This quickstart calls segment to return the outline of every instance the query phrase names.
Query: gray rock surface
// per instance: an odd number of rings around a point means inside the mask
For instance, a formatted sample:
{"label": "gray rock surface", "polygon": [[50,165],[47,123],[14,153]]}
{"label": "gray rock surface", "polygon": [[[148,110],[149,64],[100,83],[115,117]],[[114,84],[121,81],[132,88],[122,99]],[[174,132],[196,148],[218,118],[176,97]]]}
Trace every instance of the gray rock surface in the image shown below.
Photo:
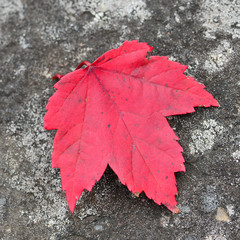
{"label": "gray rock surface", "polygon": [[[51,0],[47,1],[33,0],[0,0],[0,163],[0,239],[6,240],[45,239],[79,239],[112,239],[215,240],[240,240],[240,146],[239,141],[240,97],[240,79],[239,75],[240,57],[240,0],[213,0],[172,0],[91,0]],[[119,46],[123,41],[137,39],[147,42],[154,47],[154,54],[164,55],[189,66],[188,73],[207,86],[207,90],[212,93],[222,106],[218,108],[196,109],[196,113],[168,118],[170,123],[180,138],[180,143],[184,149],[184,157],[186,161],[186,173],[178,173],[177,178],[179,193],[177,199],[181,213],[173,216],[164,206],[159,206],[142,194],[137,198],[130,193],[125,186],[121,185],[112,170],[108,169],[90,193],[86,191],[77,204],[74,215],[69,212],[64,193],[61,189],[60,173],[58,169],[51,169],[51,149],[54,133],[45,131],[43,127],[43,118],[48,98],[54,93],[52,77],[55,73],[64,74],[72,70],[83,60],[92,61],[109,49]],[[224,211],[224,218],[218,215]]]}

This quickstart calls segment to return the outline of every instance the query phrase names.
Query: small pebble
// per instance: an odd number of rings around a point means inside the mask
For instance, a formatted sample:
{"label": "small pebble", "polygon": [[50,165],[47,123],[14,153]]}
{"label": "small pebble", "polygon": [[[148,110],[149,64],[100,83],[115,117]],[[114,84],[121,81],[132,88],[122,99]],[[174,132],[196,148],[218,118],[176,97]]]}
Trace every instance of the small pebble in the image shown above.
{"label": "small pebble", "polygon": [[229,216],[225,210],[226,209],[224,209],[220,207],[217,208],[216,220],[221,221],[229,222],[229,218],[230,220]]}
{"label": "small pebble", "polygon": [[94,227],[96,231],[102,231],[103,230],[103,226],[99,225],[97,225]]}

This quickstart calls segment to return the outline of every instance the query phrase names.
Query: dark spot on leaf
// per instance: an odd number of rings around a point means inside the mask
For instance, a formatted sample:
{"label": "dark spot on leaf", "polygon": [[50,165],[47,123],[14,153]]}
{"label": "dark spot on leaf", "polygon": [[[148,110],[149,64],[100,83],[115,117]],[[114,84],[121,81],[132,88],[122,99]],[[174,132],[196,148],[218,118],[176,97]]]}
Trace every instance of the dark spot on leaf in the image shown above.
{"label": "dark spot on leaf", "polygon": [[165,84],[165,87],[168,87],[168,84]]}
{"label": "dark spot on leaf", "polygon": [[78,101],[80,104],[82,101],[82,99],[80,97]]}
{"label": "dark spot on leaf", "polygon": [[112,127],[111,126],[111,124],[108,124],[108,128]]}
{"label": "dark spot on leaf", "polygon": [[166,179],[168,179],[168,176],[166,176]]}
{"label": "dark spot on leaf", "polygon": [[69,177],[69,175],[66,176]]}
{"label": "dark spot on leaf", "polygon": [[128,99],[125,100],[128,101]]}
{"label": "dark spot on leaf", "polygon": [[103,112],[100,113],[103,114]]}

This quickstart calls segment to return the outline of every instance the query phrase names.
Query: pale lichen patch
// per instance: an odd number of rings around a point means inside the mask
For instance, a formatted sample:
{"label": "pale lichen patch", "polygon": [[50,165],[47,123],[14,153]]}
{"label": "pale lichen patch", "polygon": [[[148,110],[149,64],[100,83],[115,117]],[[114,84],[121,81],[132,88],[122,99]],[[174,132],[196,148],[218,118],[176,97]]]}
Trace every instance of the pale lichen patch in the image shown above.
{"label": "pale lichen patch", "polygon": [[[67,13],[68,18],[72,21],[76,21],[76,17],[80,12],[84,13],[89,12],[93,17],[92,21],[84,27],[89,30],[89,26],[95,27],[99,28],[100,27],[105,29],[110,28],[117,24],[117,21],[122,20],[129,18],[137,20],[140,22],[142,22],[147,19],[151,16],[150,12],[147,10],[145,0],[136,0],[130,1],[120,0],[116,1],[112,0],[94,1],[86,1],[83,5],[81,0],[65,3],[67,1],[59,0],[59,4],[64,7],[64,8]],[[108,21],[111,19],[111,22]],[[108,17],[111,16],[111,18]]]}
{"label": "pale lichen patch", "polygon": [[205,240],[227,240],[225,237],[217,234],[213,234],[215,235],[210,235],[206,236]]}
{"label": "pale lichen patch", "polygon": [[[232,154],[233,159],[237,162],[239,162],[240,158],[240,149],[237,150],[234,152]],[[240,142],[239,144],[239,148],[240,148]]]}
{"label": "pale lichen patch", "polygon": [[4,23],[7,19],[7,18],[11,16],[11,14],[19,14],[20,19],[24,18],[23,17],[23,3],[19,0],[1,0],[0,15],[0,25]]}
{"label": "pale lichen patch", "polygon": [[[34,94],[31,99],[24,105],[28,115],[27,119],[24,115],[20,114],[17,122],[11,122],[6,129],[6,134],[9,136],[8,143],[11,150],[5,157],[4,161],[8,163],[9,168],[8,170],[11,175],[8,182],[13,189],[33,195],[37,206],[33,209],[27,209],[19,214],[28,216],[30,222],[37,224],[43,221],[47,228],[53,228],[63,232],[70,220],[65,216],[68,211],[67,204],[64,197],[61,196],[61,183],[59,174],[56,176],[56,170],[51,169],[51,152],[50,143],[51,145],[50,133],[44,130],[43,125],[43,115],[45,111],[44,108],[39,101],[39,95]],[[43,93],[44,95],[50,90],[46,89]],[[43,158],[42,156],[49,156]]]}
{"label": "pale lichen patch", "polygon": [[207,60],[205,61],[204,68],[210,73],[222,70],[227,64],[231,59],[233,54],[234,53],[230,43],[227,41],[225,40],[221,42],[217,48],[212,50],[209,54],[209,56]]}
{"label": "pale lichen patch", "polygon": [[233,38],[239,38],[240,36],[240,20],[239,22],[240,9],[239,7],[235,7],[239,5],[239,1],[237,0],[230,1],[226,0],[219,1],[217,0],[207,0],[202,2],[202,10],[200,13],[200,19],[202,20],[203,24],[203,25],[206,29],[205,35],[207,39],[208,38],[215,39],[216,37],[216,33],[219,32],[224,32],[232,35]]}
{"label": "pale lichen patch", "polygon": [[224,130],[223,126],[218,123],[217,122],[217,121],[213,119],[208,119],[210,120],[204,120],[200,128],[192,131],[191,140],[192,140],[189,145],[190,153],[193,154],[197,154],[202,153],[202,154],[206,151],[212,149],[215,143],[215,140],[217,136],[222,134]]}

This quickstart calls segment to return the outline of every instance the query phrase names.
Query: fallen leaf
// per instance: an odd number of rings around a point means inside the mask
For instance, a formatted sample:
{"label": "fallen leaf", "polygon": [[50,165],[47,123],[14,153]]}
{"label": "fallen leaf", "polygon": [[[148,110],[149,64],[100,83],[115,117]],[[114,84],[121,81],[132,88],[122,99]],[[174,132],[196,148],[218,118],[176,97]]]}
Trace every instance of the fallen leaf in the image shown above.
{"label": "fallen leaf", "polygon": [[[149,57],[148,53],[154,49],[146,43],[140,43],[135,40],[126,42],[118,48],[108,51],[91,64],[85,61],[80,64],[76,70],[66,75],[55,75],[54,78],[61,78],[54,86],[58,91],[50,98],[46,108],[48,110],[44,118],[44,127],[48,130],[57,129],[53,145],[52,162],[53,168],[61,168],[62,189],[65,191],[70,210],[73,212],[77,201],[80,197],[84,189],[90,191],[94,185],[102,176],[108,164],[117,175],[122,184],[124,184],[136,195],[144,191],[147,197],[154,200],[158,204],[163,204],[174,213],[179,212],[175,196],[178,192],[176,185],[175,172],[185,171],[184,160],[182,154],[183,149],[177,142],[178,138],[172,130],[165,117],[174,115],[194,112],[194,107],[203,106],[220,106],[210,93],[204,90],[205,86],[197,82],[191,77],[183,75],[187,67],[175,62],[169,61],[167,57],[153,56]],[[87,66],[81,69],[83,65]]]}

